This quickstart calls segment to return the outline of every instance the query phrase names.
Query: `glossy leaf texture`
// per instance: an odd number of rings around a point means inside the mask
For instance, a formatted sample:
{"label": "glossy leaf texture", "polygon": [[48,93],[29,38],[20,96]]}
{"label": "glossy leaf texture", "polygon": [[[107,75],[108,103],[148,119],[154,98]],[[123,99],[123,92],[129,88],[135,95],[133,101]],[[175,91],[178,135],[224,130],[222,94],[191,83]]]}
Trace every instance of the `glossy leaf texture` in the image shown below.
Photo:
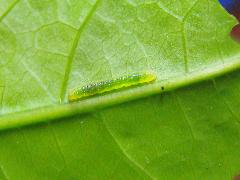
{"label": "glossy leaf texture", "polygon": [[234,19],[230,17],[216,1],[200,0],[195,1],[185,0],[177,2],[153,0],[149,1],[134,0],[130,1],[100,0],[67,1],[47,0],[43,2],[17,0],[11,1],[1,1],[2,12],[0,20],[1,42],[0,86],[4,88],[2,101],[1,115],[51,105],[58,105],[60,101],[66,103],[66,94],[69,89],[97,81],[115,78],[136,72],[154,71],[159,79],[155,84],[141,88],[141,94],[153,94],[159,92],[161,84],[169,83],[175,88],[182,84],[206,79],[210,76],[232,70],[239,66],[239,54],[240,46],[230,39],[229,32],[232,26],[236,23]]}
{"label": "glossy leaf texture", "polygon": [[77,116],[73,118],[63,119],[59,121],[17,129],[2,131],[0,135],[0,165],[1,169],[0,178],[5,179],[184,179],[230,179],[240,172],[240,149],[239,107],[240,103],[239,90],[240,73],[236,72],[224,77],[168,93],[134,101],[95,112]]}
{"label": "glossy leaf texture", "polygon": [[[41,1],[27,0],[0,0],[0,169],[0,179],[229,179],[240,173],[239,130],[239,85],[240,75],[238,71],[230,73],[240,66],[240,46],[229,37],[229,32],[236,21],[225,12],[216,0],[179,0],[120,0],[45,0]],[[115,78],[123,75],[153,70],[157,75],[157,81],[152,84],[115,92],[73,104],[68,104],[66,96],[69,89],[97,81]],[[24,127],[18,127],[23,120],[30,124],[41,121],[45,123]],[[6,121],[15,123],[14,129],[5,130],[3,125]],[[190,84],[203,80],[208,80],[194,85]],[[183,86],[188,86],[181,89],[173,90]],[[222,74],[227,74],[222,77],[215,77]],[[47,120],[59,120],[53,122]]]}

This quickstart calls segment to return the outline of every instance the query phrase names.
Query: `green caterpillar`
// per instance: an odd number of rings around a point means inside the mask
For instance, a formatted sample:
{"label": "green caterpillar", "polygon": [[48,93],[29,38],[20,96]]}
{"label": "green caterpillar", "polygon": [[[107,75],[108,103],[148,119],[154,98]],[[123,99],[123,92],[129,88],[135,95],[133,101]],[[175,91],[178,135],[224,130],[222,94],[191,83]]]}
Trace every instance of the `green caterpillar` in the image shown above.
{"label": "green caterpillar", "polygon": [[149,83],[155,81],[156,79],[156,75],[152,73],[146,73],[140,74],[136,73],[131,75],[125,76],[111,80],[103,81],[90,84],[70,91],[68,95],[68,98],[69,102],[80,100],[80,99],[95,95],[100,94],[122,88],[136,85],[145,83]]}

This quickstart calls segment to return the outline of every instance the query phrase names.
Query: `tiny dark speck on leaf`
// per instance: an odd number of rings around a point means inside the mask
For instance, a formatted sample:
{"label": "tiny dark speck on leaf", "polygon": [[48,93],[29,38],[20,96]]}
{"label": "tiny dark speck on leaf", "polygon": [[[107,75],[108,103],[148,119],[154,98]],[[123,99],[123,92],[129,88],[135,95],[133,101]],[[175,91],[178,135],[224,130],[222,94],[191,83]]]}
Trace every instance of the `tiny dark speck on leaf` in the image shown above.
{"label": "tiny dark speck on leaf", "polygon": [[163,92],[164,88],[165,89],[163,85],[161,88]]}
{"label": "tiny dark speck on leaf", "polygon": [[233,180],[240,180],[240,175],[238,175],[234,177]]}

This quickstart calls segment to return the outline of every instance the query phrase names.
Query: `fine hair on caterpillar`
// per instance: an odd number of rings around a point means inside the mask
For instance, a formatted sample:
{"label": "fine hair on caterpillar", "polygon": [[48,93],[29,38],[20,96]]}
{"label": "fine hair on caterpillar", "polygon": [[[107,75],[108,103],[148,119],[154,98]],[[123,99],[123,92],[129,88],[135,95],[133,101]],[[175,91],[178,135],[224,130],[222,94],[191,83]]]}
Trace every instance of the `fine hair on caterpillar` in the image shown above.
{"label": "fine hair on caterpillar", "polygon": [[107,92],[132,86],[140,85],[141,84],[150,83],[156,80],[156,76],[155,74],[151,72],[146,72],[148,73],[136,73],[129,75],[124,76],[114,79],[103,81],[93,83],[86,85],[82,87],[79,87],[69,91],[68,96],[69,103],[70,102],[76,101],[78,100],[99,94],[101,94]]}

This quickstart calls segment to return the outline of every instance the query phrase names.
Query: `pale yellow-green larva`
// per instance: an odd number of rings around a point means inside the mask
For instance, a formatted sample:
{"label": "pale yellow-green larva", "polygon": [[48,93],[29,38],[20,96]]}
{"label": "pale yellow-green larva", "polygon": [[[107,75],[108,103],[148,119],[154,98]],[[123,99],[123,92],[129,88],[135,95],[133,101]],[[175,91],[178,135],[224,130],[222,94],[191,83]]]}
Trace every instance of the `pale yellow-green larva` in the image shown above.
{"label": "pale yellow-green larva", "polygon": [[73,89],[74,90],[69,91],[68,98],[69,102],[71,102],[79,100],[95,95],[100,94],[111,91],[119,89],[126,87],[142,84],[146,83],[150,83],[156,80],[156,75],[153,73],[147,72],[149,73],[137,73],[110,80],[103,81],[90,84],[87,85],[82,87]]}

